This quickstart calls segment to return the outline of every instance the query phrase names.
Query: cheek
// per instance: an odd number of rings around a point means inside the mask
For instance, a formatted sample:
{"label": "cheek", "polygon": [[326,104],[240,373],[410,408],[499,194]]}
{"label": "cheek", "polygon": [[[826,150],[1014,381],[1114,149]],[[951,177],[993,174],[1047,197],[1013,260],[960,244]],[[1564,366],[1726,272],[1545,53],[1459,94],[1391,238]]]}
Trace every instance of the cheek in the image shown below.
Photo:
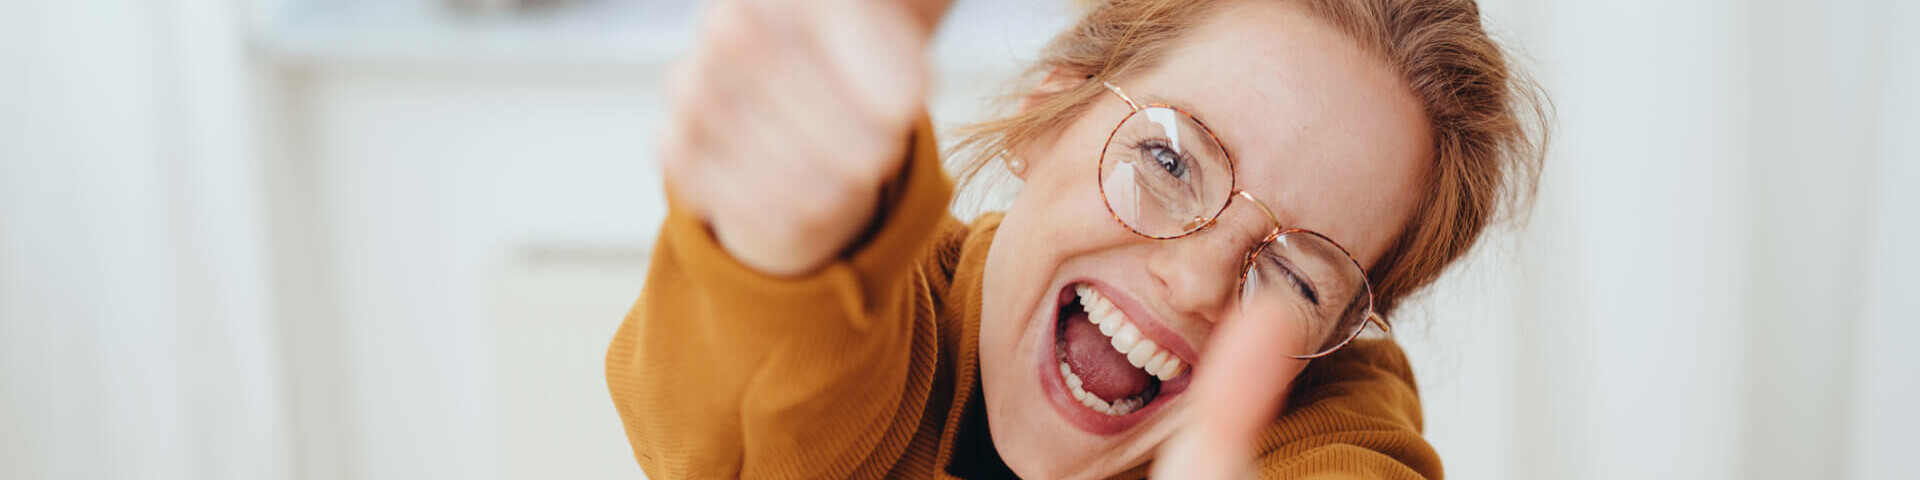
{"label": "cheek", "polygon": [[1003,218],[990,250],[982,287],[981,352],[983,367],[992,362],[1006,362],[1025,353],[1016,350],[1023,334],[1027,333],[1046,302],[1048,288],[1058,275],[1059,265],[1078,248],[1067,243],[1074,241],[1073,230],[1084,227],[1078,218],[1088,216],[1072,207],[1072,190],[1030,181],[1023,189]]}
{"label": "cheek", "polygon": [[[982,353],[1005,355],[1013,352],[990,352],[987,347],[1012,348],[1021,333],[1043,313],[1038,311],[1051,293],[1048,289],[1060,275],[1060,266],[1073,257],[1126,244],[1136,238],[1118,225],[1102,200],[1097,185],[1097,145],[1086,142],[1059,141],[1044,149],[1032,149],[1023,155],[1031,159],[1025,182],[1005,213],[990,252],[983,294]],[[1083,125],[1073,131],[1086,130]],[[1088,135],[1068,135],[1074,138]]]}
{"label": "cheek", "polygon": [[[1116,226],[1093,185],[1094,167],[1086,165],[1077,183],[1071,165],[1052,164],[1031,170],[1027,181],[1004,216],[989,253],[983,283],[980,342],[981,366],[990,398],[1005,392],[1039,387],[1023,377],[1039,349],[1043,328],[1051,328],[1052,312],[1043,311],[1050,303],[1054,288],[1062,276],[1061,265],[1074,257],[1123,244],[1130,234]],[[990,407],[999,402],[989,398]]]}

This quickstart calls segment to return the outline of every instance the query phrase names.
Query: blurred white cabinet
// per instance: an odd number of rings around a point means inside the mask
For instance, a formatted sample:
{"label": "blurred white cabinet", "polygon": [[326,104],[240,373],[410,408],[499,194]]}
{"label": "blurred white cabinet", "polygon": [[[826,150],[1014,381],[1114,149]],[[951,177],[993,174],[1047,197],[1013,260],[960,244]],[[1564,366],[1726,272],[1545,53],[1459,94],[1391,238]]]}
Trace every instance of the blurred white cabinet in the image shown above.
{"label": "blurred white cabinet", "polygon": [[602,376],[603,352],[610,339],[610,324],[617,321],[636,296],[644,273],[643,249],[621,248],[570,248],[554,251],[529,250],[516,257],[522,260],[502,271],[492,289],[494,394],[499,415],[504,479],[637,479],[639,472],[620,424],[615,418]]}
{"label": "blurred white cabinet", "polygon": [[[294,411],[296,463],[311,472],[369,479],[458,478],[468,479],[631,478],[638,474],[607,395],[599,357],[643,279],[644,251],[665,210],[644,138],[657,120],[650,76],[618,72],[429,68],[383,66],[314,70],[292,80],[284,91],[295,161],[308,163],[306,198],[319,226],[309,252],[325,260],[308,265],[327,285],[312,291],[285,291],[284,296],[319,294],[329,313],[304,326],[338,343],[330,347],[291,349],[288,354],[334,388],[304,391],[305,406]],[[305,439],[304,428],[334,429]]]}

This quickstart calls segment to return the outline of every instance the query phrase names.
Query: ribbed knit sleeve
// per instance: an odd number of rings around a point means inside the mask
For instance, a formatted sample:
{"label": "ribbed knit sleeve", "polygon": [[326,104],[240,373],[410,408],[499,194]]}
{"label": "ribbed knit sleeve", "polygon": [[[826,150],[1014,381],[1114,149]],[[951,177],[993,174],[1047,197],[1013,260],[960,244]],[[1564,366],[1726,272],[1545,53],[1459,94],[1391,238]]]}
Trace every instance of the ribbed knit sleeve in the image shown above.
{"label": "ribbed knit sleeve", "polygon": [[614,337],[606,358],[606,373],[613,400],[640,465],[650,478],[880,478],[900,459],[928,407],[938,352],[932,287],[925,269],[915,268],[942,222],[951,222],[945,211],[952,187],[941,168],[930,125],[923,119],[912,137],[908,160],[896,181],[885,190],[875,228],[839,260],[804,278],[779,278],[761,274],[733,260],[699,221],[673,205],[661,231],[643,291]]}
{"label": "ribbed knit sleeve", "polygon": [[1357,340],[1330,356],[1314,360],[1297,381],[1285,412],[1261,437],[1258,451],[1265,452],[1257,463],[1264,479],[1356,480],[1441,480],[1444,474],[1438,454],[1423,437],[1423,413],[1412,370],[1402,350],[1392,340]]}

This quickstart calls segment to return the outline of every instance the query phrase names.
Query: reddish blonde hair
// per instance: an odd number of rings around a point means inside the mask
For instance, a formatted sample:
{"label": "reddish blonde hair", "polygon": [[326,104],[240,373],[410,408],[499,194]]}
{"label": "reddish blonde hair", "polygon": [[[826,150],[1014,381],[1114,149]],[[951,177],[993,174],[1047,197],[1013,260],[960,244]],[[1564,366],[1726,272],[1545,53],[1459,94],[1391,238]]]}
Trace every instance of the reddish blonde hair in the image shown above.
{"label": "reddish blonde hair", "polygon": [[[1430,283],[1471,248],[1489,225],[1504,212],[1520,213],[1533,195],[1546,141],[1548,106],[1540,90],[1511,64],[1508,55],[1482,28],[1479,9],[1473,0],[1233,0],[1238,1],[1297,1],[1316,17],[1352,38],[1399,73],[1423,107],[1431,127],[1435,153],[1421,201],[1399,236],[1368,272],[1376,293],[1376,310],[1385,315],[1407,296]],[[1227,0],[1095,0],[1078,22],[1052,39],[1011,97],[1025,99],[1027,107],[1010,115],[961,128],[955,149],[956,171],[964,188],[978,187],[984,167],[1006,152],[1058,131],[1079,117],[1104,91],[1099,81],[1081,81],[1057,90],[1037,90],[1048,75],[1071,75],[1090,79],[1116,79],[1154,67],[1179,38]]]}

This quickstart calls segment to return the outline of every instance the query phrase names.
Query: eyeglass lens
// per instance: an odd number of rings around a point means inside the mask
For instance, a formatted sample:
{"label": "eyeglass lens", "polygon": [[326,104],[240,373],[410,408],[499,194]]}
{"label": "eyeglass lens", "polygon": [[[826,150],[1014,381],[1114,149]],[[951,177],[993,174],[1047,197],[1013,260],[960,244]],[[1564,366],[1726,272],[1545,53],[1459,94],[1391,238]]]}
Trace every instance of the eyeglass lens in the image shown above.
{"label": "eyeglass lens", "polygon": [[[1136,233],[1152,238],[1169,239],[1193,233],[1211,222],[1229,203],[1234,186],[1234,174],[1228,155],[1206,128],[1190,116],[1171,107],[1151,106],[1134,111],[1114,130],[1102,152],[1100,167],[1100,191],[1114,217]],[[1272,239],[1247,260],[1240,301],[1242,305],[1274,302],[1301,313],[1303,335],[1298,345],[1289,347],[1295,356],[1317,356],[1338,347],[1361,329],[1372,302],[1364,282],[1364,272],[1327,238],[1308,232],[1293,232]]]}

